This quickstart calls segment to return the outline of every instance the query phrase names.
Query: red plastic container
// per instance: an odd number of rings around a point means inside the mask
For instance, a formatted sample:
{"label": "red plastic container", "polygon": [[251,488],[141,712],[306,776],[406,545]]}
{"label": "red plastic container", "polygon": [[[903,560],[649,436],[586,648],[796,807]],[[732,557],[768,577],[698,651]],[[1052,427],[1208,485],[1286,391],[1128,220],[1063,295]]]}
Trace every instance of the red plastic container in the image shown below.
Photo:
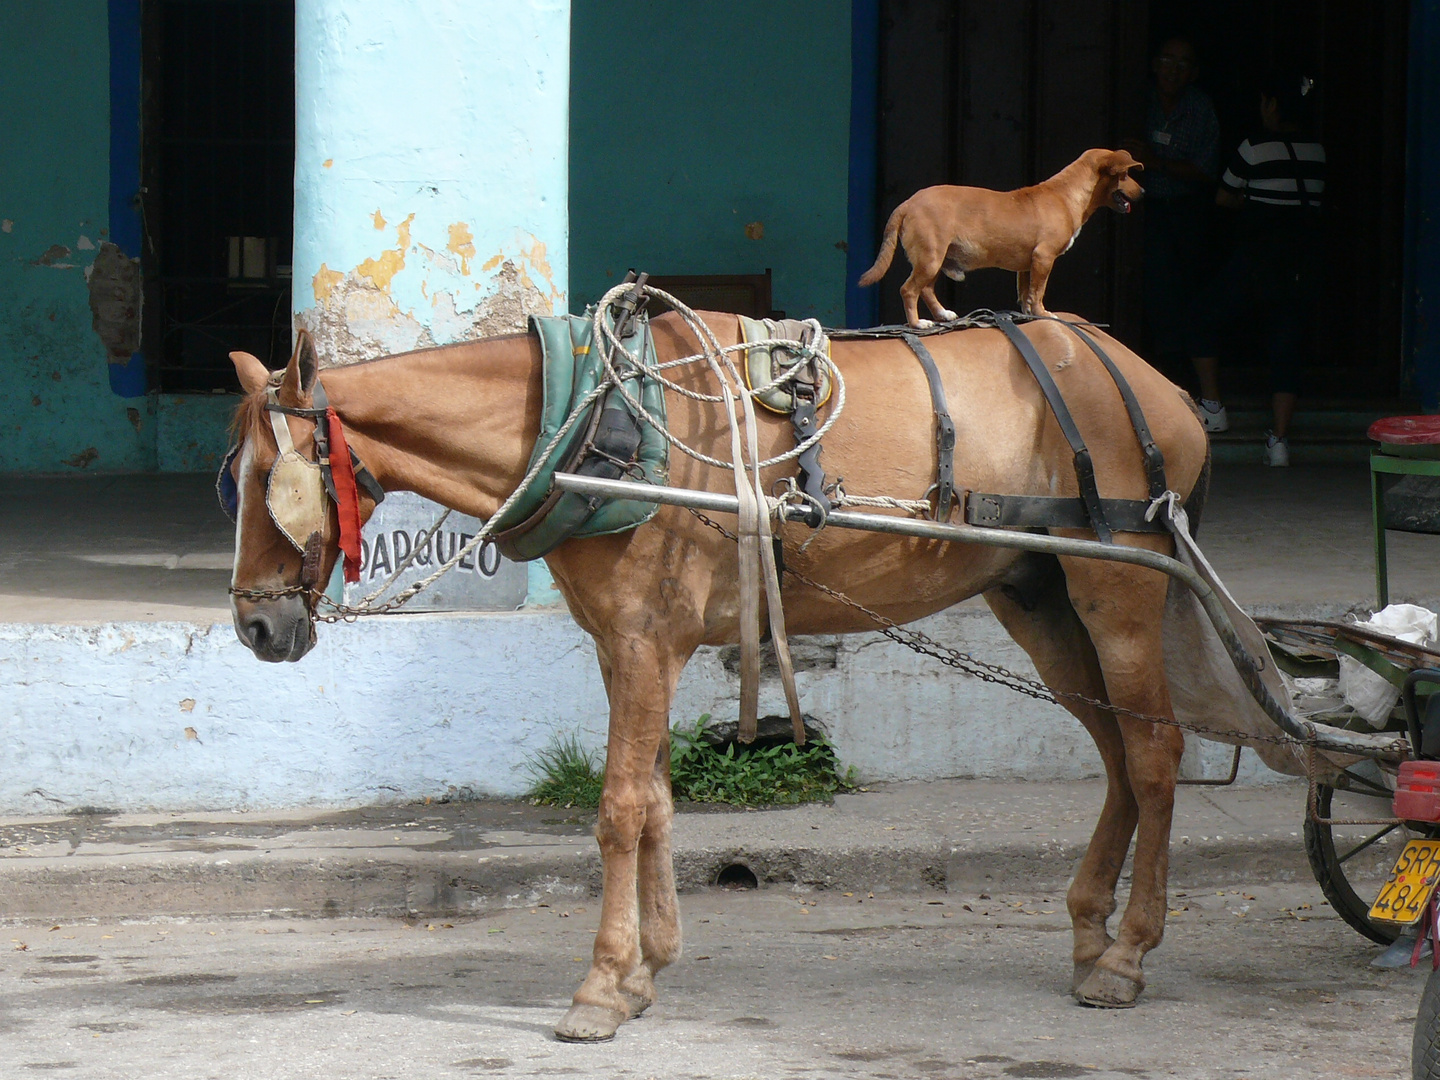
{"label": "red plastic container", "polygon": [[1440,822],[1440,761],[1422,760],[1409,760],[1401,763],[1398,779],[1393,801],[1393,812],[1399,818],[1409,821]]}

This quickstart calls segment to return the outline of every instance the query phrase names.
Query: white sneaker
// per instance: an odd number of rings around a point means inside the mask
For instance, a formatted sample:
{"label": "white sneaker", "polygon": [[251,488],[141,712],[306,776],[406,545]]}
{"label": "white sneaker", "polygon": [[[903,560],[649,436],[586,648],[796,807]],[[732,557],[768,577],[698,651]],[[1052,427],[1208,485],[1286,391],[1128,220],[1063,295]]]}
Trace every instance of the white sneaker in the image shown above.
{"label": "white sneaker", "polygon": [[1290,463],[1287,438],[1277,436],[1271,432],[1267,432],[1266,449],[1266,464],[1273,467],[1288,467]]}
{"label": "white sneaker", "polygon": [[1207,399],[1201,399],[1200,406],[1200,413],[1204,429],[1211,433],[1218,433],[1228,431],[1228,415],[1226,409],[1220,402]]}

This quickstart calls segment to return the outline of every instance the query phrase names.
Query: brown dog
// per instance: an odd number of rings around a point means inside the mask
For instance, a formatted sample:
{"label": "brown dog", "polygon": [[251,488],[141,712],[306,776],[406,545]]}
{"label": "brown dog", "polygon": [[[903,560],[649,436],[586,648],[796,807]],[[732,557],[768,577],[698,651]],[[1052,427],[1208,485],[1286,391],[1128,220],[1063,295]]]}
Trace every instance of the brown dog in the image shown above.
{"label": "brown dog", "polygon": [[958,316],[941,305],[934,291],[934,281],[940,272],[959,282],[969,270],[994,267],[1016,271],[1018,302],[1027,314],[1045,314],[1044,293],[1055,259],[1070,248],[1086,221],[1103,205],[1127,214],[1144,193],[1129,171],[1144,167],[1124,150],[1091,149],[1053,177],[1039,184],[1009,192],[958,186],[937,186],[923,189],[895,209],[888,221],[876,262],[858,281],[862,287],[878,282],[890,266],[898,238],[913,268],[900,290],[908,324],[921,329],[934,324],[918,317],[917,300],[922,297],[937,320],[952,321]]}

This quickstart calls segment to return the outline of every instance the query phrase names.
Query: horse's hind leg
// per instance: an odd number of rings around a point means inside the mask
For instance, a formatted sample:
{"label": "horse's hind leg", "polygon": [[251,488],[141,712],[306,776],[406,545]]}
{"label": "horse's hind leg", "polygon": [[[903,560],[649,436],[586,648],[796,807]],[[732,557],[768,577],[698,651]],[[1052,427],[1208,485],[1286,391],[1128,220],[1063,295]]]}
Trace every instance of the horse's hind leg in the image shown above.
{"label": "horse's hind leg", "polygon": [[620,989],[629,1004],[631,1016],[639,1016],[655,999],[654,975],[680,957],[682,941],[671,849],[671,835],[674,812],[670,784],[670,748],[668,738],[662,742],[652,775],[650,794],[637,854],[640,955],[639,965],[620,983]]}
{"label": "horse's hind leg", "polygon": [[[1074,972],[1072,992],[1088,978],[1097,960],[1113,943],[1106,926],[1116,907],[1115,889],[1136,824],[1137,810],[1125,769],[1125,750],[1117,723],[1111,713],[1081,703],[1065,702],[1065,707],[1080,720],[1095,741],[1108,776],[1106,798],[1091,839],[1067,895],[1067,906],[1072,919]],[[1053,556],[1029,556],[1018,565],[1009,582],[984,594],[987,602],[1013,639],[1029,654],[1044,682],[1052,689],[1104,700],[1104,680],[1090,637],[1066,594],[1063,574]]]}
{"label": "horse's hind leg", "polygon": [[[1142,957],[1161,942],[1165,926],[1169,843],[1183,734],[1175,727],[1118,715],[1116,719],[1124,745],[1124,770],[1138,813],[1131,893],[1114,940],[1075,992],[1082,1003],[1106,1007],[1130,1007],[1144,987]],[[1063,559],[1068,590],[1078,616],[1087,629],[1104,677],[1106,696],[1111,704],[1138,713],[1173,719],[1163,657],[1162,626],[1168,579],[1155,571],[1085,559]],[[1146,538],[1152,546],[1163,541]]]}

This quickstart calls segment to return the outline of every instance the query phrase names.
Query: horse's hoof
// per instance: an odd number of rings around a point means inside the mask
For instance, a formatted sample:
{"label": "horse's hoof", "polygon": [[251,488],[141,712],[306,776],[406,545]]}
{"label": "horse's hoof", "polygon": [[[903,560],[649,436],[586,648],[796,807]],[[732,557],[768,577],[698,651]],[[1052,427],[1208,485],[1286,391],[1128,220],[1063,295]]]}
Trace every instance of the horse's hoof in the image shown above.
{"label": "horse's hoof", "polygon": [[1079,1004],[1099,1008],[1132,1008],[1145,984],[1096,965],[1074,991],[1074,995]]}
{"label": "horse's hoof", "polygon": [[569,1042],[598,1042],[612,1039],[621,1023],[627,1019],[627,1012],[594,1005],[575,1004],[567,1012],[554,1031],[558,1040]]}

